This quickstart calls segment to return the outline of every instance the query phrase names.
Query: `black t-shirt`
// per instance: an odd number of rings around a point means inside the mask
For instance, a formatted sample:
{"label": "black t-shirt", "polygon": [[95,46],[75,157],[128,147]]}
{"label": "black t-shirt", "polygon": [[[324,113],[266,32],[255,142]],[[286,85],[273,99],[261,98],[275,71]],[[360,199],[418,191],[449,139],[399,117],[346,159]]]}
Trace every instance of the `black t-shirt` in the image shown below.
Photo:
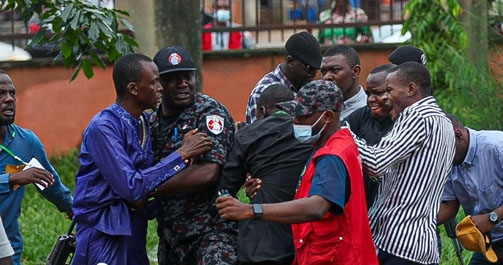
{"label": "black t-shirt", "polygon": [[[280,114],[257,121],[240,129],[236,135],[235,142],[224,167],[219,188],[228,189],[233,196],[244,183],[248,172],[254,177],[262,179],[262,187],[251,203],[274,203],[288,201],[293,199],[300,176],[312,151],[312,145],[299,143],[294,137],[292,117]],[[268,260],[274,260],[280,262],[293,259],[294,253],[293,240],[290,226],[276,223],[252,220],[247,220],[239,222],[238,247],[238,260],[245,262],[256,262]]]}

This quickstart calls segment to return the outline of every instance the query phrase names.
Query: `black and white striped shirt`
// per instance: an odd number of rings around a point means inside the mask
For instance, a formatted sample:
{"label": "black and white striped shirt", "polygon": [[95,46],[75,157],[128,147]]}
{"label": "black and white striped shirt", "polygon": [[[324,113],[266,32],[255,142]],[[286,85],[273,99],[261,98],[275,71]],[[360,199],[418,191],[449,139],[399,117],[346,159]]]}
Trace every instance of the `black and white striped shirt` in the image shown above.
{"label": "black and white striped shirt", "polygon": [[404,109],[396,121],[392,130],[377,145],[367,146],[363,140],[356,139],[364,166],[370,174],[381,180],[378,196],[369,213],[374,242],[379,249],[401,258],[424,264],[439,263],[440,258],[437,243],[436,226],[441,196],[445,182],[450,171],[455,151],[455,140],[453,127],[433,97],[429,96]]}

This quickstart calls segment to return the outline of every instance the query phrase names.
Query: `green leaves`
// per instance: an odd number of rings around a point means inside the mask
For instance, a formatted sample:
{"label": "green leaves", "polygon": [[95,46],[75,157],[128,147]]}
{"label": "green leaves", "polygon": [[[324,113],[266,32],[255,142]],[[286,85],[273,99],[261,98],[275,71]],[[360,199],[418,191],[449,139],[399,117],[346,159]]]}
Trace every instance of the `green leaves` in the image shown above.
{"label": "green leaves", "polygon": [[102,56],[113,62],[125,54],[132,53],[138,44],[133,38],[120,32],[121,28],[133,32],[133,26],[127,20],[129,13],[122,10],[99,7],[82,0],[0,0],[9,9],[20,10],[26,23],[34,14],[40,18],[41,29],[32,40],[31,46],[44,43],[53,43],[60,48],[60,53],[53,59],[61,60],[66,68],[75,68],[71,81],[75,80],[82,69],[88,79],[94,75],[93,70],[94,65],[106,69],[106,64]]}
{"label": "green leaves", "polygon": [[444,110],[453,113],[468,126],[477,129],[487,129],[492,128],[501,129],[503,125],[503,109],[499,96],[499,86],[485,69],[481,69],[472,64],[465,53],[468,46],[468,37],[464,29],[459,16],[464,11],[457,0],[412,0],[405,6],[405,13],[409,16],[403,27],[402,32],[410,31],[413,36],[409,44],[422,48],[427,55],[427,67],[431,72],[435,96]]}

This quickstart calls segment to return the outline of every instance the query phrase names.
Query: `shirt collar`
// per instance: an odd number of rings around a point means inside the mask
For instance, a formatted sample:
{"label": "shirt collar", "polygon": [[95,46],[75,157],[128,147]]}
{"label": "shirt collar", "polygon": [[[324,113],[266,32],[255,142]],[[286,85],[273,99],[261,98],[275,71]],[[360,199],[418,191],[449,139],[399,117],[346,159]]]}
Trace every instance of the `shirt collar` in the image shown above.
{"label": "shirt collar", "polygon": [[278,116],[282,115],[287,116],[291,116],[290,114],[282,110],[280,110],[276,111],[273,115],[274,116]]}
{"label": "shirt collar", "polygon": [[292,90],[292,91],[296,92],[295,88],[291,82],[287,79],[282,70],[282,64],[279,64],[274,71],[274,74],[280,78],[282,80],[284,80],[286,86]]}
{"label": "shirt collar", "polygon": [[344,108],[345,109],[346,109],[357,103],[362,102],[366,102],[367,97],[363,88],[360,84],[359,86],[359,90],[357,94],[343,102]]}
{"label": "shirt collar", "polygon": [[111,105],[111,110],[119,115],[119,117],[128,123],[133,126],[139,126],[140,124],[140,119],[138,118],[133,117],[130,113],[117,103],[115,103]]}
{"label": "shirt collar", "polygon": [[463,162],[462,163],[463,166],[471,166],[474,159],[475,153],[477,148],[477,144],[475,131],[469,128],[467,128],[469,133],[469,145],[467,153],[465,158]]}
{"label": "shirt collar", "polygon": [[14,127],[14,125],[13,123],[7,126],[7,127],[5,136],[3,145],[6,146],[8,146],[10,143],[14,139],[16,135],[16,131]]}
{"label": "shirt collar", "polygon": [[434,100],[433,96],[428,96],[426,97],[425,97],[410,105],[411,106],[416,106],[424,104],[431,104],[436,103],[435,98]]}

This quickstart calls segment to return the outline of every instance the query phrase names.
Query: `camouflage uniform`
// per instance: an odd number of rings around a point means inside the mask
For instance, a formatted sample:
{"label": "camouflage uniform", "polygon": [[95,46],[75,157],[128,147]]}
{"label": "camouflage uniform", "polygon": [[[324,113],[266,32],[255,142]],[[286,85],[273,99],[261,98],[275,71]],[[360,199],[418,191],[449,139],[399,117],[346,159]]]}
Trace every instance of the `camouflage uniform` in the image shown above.
{"label": "camouflage uniform", "polygon": [[[237,223],[233,221],[225,221],[221,219],[216,210],[214,203],[217,196],[216,184],[215,186],[203,191],[191,194],[169,194],[162,198],[162,210],[158,219],[158,234],[160,239],[158,252],[159,264],[236,264],[237,230]],[[206,132],[213,142],[213,147],[211,151],[197,158],[195,163],[206,161],[213,162],[223,165],[234,138],[234,121],[227,109],[220,103],[206,95],[197,92],[194,104],[188,107],[177,117],[162,117],[162,105],[152,116],[153,147],[156,160],[163,158],[174,151],[182,145],[184,134],[193,129],[197,128],[202,132]]]}

